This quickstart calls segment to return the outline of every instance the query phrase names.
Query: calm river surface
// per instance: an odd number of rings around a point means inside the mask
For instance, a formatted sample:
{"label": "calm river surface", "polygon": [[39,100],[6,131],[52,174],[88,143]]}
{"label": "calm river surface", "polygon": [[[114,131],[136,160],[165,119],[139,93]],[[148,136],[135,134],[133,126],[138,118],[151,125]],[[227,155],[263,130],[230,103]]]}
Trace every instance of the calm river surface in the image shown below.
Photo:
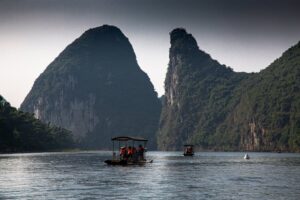
{"label": "calm river surface", "polygon": [[117,166],[113,167],[106,165],[103,161],[111,157],[111,152],[96,151],[92,152],[60,153],[5,154],[0,156],[0,199],[248,199],[291,199],[300,200],[300,154],[272,153],[250,153],[251,160],[243,160],[244,153],[223,153],[216,152],[198,153],[193,157],[183,157],[181,152],[147,152],[148,159],[154,159],[153,163],[144,166],[124,167]]}

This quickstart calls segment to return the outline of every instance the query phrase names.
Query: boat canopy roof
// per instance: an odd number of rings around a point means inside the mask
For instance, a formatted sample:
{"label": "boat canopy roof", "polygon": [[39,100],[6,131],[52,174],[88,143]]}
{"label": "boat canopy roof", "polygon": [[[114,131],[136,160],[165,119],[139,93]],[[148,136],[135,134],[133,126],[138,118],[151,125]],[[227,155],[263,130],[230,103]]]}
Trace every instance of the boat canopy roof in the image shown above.
{"label": "boat canopy roof", "polygon": [[119,137],[115,137],[110,140],[115,141],[130,141],[128,140],[137,141],[143,141],[145,142],[149,140],[140,137],[136,137],[122,136],[117,136]]}
{"label": "boat canopy roof", "polygon": [[184,147],[193,147],[195,145],[189,144],[185,144]]}

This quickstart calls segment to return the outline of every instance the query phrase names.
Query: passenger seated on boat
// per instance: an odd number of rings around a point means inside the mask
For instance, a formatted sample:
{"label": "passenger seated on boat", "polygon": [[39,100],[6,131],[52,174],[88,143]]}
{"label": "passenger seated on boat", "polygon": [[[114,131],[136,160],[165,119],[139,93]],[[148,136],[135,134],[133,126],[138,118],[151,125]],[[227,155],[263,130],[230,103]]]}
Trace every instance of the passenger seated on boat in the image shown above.
{"label": "passenger seated on boat", "polygon": [[186,153],[191,154],[193,152],[192,147],[188,147],[186,150]]}
{"label": "passenger seated on boat", "polygon": [[137,152],[135,147],[133,145],[132,150],[132,156],[131,156],[133,161],[137,161]]}
{"label": "passenger seated on boat", "polygon": [[128,149],[128,158],[132,158],[133,152],[133,150],[131,146],[129,146]]}
{"label": "passenger seated on boat", "polygon": [[127,159],[127,152],[126,147],[121,147],[120,150],[120,159],[123,160]]}
{"label": "passenger seated on boat", "polygon": [[140,160],[144,160],[144,152],[145,150],[143,146],[141,145],[139,145],[138,152],[138,159]]}

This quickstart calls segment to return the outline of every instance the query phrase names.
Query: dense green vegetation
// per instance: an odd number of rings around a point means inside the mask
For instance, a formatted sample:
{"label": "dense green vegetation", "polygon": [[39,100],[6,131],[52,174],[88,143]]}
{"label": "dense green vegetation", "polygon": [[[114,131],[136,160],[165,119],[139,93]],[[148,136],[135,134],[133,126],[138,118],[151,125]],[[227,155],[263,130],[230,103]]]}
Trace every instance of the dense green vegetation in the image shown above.
{"label": "dense green vegetation", "polygon": [[[234,133],[239,133],[242,140],[240,145],[244,147],[246,143],[251,143],[246,137],[245,133],[249,133],[249,125],[244,122],[255,123],[255,134],[258,139],[252,142],[255,148],[259,150],[300,151],[300,43],[299,43],[286,51],[280,58],[276,60],[268,67],[245,81],[239,88],[241,95],[240,101],[232,112],[233,114],[223,123],[222,127],[227,134]],[[234,123],[230,123],[234,117],[235,119]],[[254,140],[254,135],[250,139]]]}
{"label": "dense green vegetation", "polygon": [[198,48],[196,41],[191,34],[187,34],[184,29],[175,29],[171,34],[170,62],[165,82],[165,88],[166,92],[164,100],[158,137],[159,149],[180,149],[184,143],[193,143],[204,149],[229,150],[258,150],[271,151],[275,150],[290,151],[299,151],[300,126],[299,122],[300,108],[299,83],[300,55],[299,44],[290,49],[279,59],[260,73],[235,73],[232,69],[220,64]]}
{"label": "dense green vegetation", "polygon": [[81,143],[85,148],[93,148],[106,149],[111,148],[111,137],[122,135],[141,136],[149,139],[149,146],[155,148],[155,135],[158,124],[161,106],[160,102],[148,76],[139,67],[132,47],[129,41],[123,33],[117,28],[112,26],[105,25],[87,31],[67,47],[46,69],[35,82],[33,87],[21,106],[22,110],[33,113],[38,109],[39,117],[42,121],[66,128],[72,131],[72,133]]}
{"label": "dense green vegetation", "polygon": [[10,106],[0,94],[0,153],[7,152],[15,152],[42,151],[59,150],[66,149],[72,147],[73,141],[70,132],[64,129],[57,127],[47,125],[34,118],[32,114],[20,111]]}

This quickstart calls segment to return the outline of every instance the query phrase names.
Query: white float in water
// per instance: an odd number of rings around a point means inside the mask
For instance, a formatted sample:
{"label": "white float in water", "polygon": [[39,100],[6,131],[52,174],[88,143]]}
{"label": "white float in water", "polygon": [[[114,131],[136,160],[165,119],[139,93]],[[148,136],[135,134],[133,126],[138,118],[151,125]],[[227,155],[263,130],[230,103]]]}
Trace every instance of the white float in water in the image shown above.
{"label": "white float in water", "polygon": [[247,153],[244,155],[244,159],[250,159],[250,157]]}

